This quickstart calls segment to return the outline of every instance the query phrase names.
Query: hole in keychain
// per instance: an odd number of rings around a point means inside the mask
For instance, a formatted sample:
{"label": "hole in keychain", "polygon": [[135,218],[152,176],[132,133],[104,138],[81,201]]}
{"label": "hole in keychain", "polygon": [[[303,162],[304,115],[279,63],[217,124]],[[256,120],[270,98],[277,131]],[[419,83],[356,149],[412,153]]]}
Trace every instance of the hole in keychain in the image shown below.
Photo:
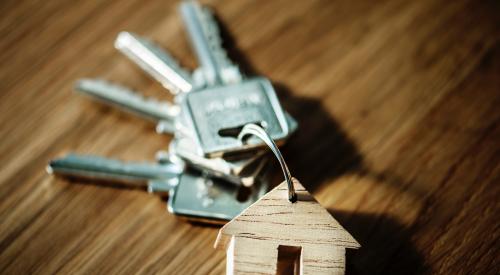
{"label": "hole in keychain", "polygon": [[252,192],[251,188],[241,185],[238,189],[238,190],[236,198],[238,201],[243,203],[248,201],[252,193]]}
{"label": "hole in keychain", "polygon": [[238,135],[238,139],[242,142],[245,142],[248,136],[252,135],[257,137],[261,139],[272,151],[275,155],[279,162],[283,172],[288,188],[288,200],[294,204],[297,200],[297,195],[295,191],[293,183],[291,174],[278,147],[274,141],[264,129],[260,126],[256,124],[246,124]]}
{"label": "hole in keychain", "polygon": [[[235,127],[224,128],[219,130],[218,133],[219,136],[223,137],[227,137],[238,138],[238,137],[245,125],[248,125],[248,122],[247,124],[235,126]],[[254,124],[259,126],[264,129],[268,128],[267,127],[267,123],[264,121],[255,121],[257,122],[252,122],[249,124]]]}

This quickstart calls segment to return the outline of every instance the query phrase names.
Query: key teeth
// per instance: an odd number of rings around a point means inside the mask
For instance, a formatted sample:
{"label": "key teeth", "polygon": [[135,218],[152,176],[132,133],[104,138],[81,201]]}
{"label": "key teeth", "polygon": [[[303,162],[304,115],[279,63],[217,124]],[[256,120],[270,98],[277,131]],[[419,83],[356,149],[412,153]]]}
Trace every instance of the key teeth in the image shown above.
{"label": "key teeth", "polygon": [[[75,89],[80,90],[85,90],[85,85],[91,85],[96,84],[106,86],[106,87],[127,95],[152,104],[163,105],[170,106],[168,107],[172,108],[171,104],[165,101],[160,101],[153,97],[143,95],[139,92],[133,89],[127,87],[115,82],[109,81],[102,79],[93,79],[87,78],[89,79],[81,79],[76,82]],[[92,89],[91,87],[87,87],[88,90]]]}
{"label": "key teeth", "polygon": [[134,90],[116,83],[100,79],[79,79],[75,85],[75,90],[98,101],[100,101],[128,112],[134,113],[138,115],[154,121],[159,121],[164,120],[169,121],[174,119],[180,112],[179,106],[166,101],[160,101],[153,97],[147,97]]}
{"label": "key teeth", "polygon": [[175,127],[174,123],[164,120],[162,120],[158,122],[155,129],[156,133],[161,134],[175,134]]}
{"label": "key teeth", "polygon": [[210,48],[219,66],[222,71],[220,72],[224,82],[229,83],[235,83],[241,81],[241,72],[238,66],[231,61],[226,50],[224,49],[219,26],[217,21],[210,8],[203,6],[199,8],[200,12],[200,19],[206,24],[202,24],[202,28],[205,35]]}
{"label": "key teeth", "polygon": [[[99,78],[84,78],[76,81],[75,88],[77,90],[83,91],[94,90],[99,90],[99,88],[110,89],[117,91],[121,91],[119,93],[140,97],[145,100],[145,97],[141,95],[136,91],[132,89],[118,83]],[[94,87],[99,84],[102,87]]]}

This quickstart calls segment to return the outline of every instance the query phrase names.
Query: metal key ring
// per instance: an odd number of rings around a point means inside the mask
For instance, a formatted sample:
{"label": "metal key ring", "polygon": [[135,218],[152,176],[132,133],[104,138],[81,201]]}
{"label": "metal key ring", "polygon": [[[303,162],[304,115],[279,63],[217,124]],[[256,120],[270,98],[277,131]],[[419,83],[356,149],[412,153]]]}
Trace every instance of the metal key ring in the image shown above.
{"label": "metal key ring", "polygon": [[293,203],[297,201],[297,197],[290,172],[278,147],[268,133],[261,127],[255,124],[246,124],[238,135],[238,139],[243,142],[248,135],[253,135],[261,139],[272,151],[275,155],[279,162],[281,167],[288,186],[288,200]]}

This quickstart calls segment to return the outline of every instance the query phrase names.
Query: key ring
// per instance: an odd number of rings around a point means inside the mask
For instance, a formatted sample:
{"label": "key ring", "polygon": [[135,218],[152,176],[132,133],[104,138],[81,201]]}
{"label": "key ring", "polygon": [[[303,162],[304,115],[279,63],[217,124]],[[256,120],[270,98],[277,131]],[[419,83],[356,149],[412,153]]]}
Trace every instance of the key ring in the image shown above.
{"label": "key ring", "polygon": [[291,174],[278,147],[273,140],[265,130],[261,127],[255,124],[250,123],[245,125],[239,134],[238,139],[243,142],[248,135],[253,135],[261,139],[272,151],[275,155],[279,162],[281,167],[288,186],[288,200],[293,203],[297,201],[297,196],[294,187]]}

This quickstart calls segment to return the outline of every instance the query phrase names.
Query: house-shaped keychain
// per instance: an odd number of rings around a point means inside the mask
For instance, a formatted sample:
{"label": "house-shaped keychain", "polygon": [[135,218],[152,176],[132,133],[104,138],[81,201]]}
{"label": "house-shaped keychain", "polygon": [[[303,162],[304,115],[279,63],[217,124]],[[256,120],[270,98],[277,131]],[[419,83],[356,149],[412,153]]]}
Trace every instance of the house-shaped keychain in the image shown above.
{"label": "house-shaped keychain", "polygon": [[273,141],[261,127],[252,124],[244,127],[240,138],[246,135],[252,134],[258,136],[271,148],[278,158],[285,175],[286,180],[261,198],[220,229],[215,245],[216,249],[226,249],[227,255],[227,274],[244,274],[248,273],[263,274],[345,274],[345,248],[355,249],[361,247],[358,243],[314,198],[297,180],[292,178],[280,153]]}

